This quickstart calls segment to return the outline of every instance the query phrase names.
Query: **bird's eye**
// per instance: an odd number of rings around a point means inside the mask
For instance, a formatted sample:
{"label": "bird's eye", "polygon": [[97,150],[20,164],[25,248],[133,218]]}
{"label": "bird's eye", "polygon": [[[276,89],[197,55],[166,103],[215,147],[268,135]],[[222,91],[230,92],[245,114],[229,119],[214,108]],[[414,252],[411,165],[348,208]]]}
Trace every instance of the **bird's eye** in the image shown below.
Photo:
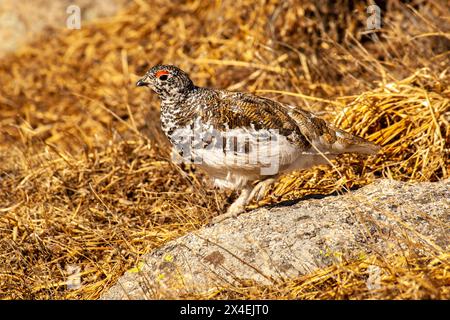
{"label": "bird's eye", "polygon": [[160,80],[164,81],[168,79],[169,75],[169,72],[165,70],[161,70],[157,72],[156,72],[155,76]]}

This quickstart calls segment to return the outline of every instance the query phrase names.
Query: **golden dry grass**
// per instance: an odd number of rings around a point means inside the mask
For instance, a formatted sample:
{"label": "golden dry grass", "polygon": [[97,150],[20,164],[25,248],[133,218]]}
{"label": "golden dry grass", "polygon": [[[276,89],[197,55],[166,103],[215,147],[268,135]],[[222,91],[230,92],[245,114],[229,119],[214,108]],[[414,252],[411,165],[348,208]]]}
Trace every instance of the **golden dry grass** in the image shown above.
{"label": "golden dry grass", "polygon": [[[346,129],[381,144],[383,148],[379,156],[367,159],[348,155],[334,162],[334,168],[323,166],[283,177],[259,205],[314,193],[324,194],[366,184],[378,177],[417,181],[435,181],[449,177],[450,163],[449,92],[448,58],[450,46],[448,9],[444,1],[417,2],[407,5],[394,1],[382,8],[384,24],[376,42],[363,33],[367,16],[365,3],[346,1],[329,2],[261,1],[214,1],[136,1],[119,15],[85,24],[81,30],[52,30],[20,51],[0,61],[0,294],[4,299],[97,298],[144,254],[172,239],[202,226],[225,207],[230,195],[209,189],[203,174],[191,166],[177,167],[170,162],[168,148],[158,129],[158,105],[156,97],[134,87],[135,80],[150,66],[160,62],[176,64],[189,72],[197,84],[260,93],[313,110]],[[198,297],[289,298],[372,298],[371,294],[363,284],[364,260],[334,266],[272,288],[248,285]],[[376,298],[448,298],[448,255],[441,251],[438,264],[432,258],[414,257],[406,262],[397,257],[388,260],[390,269]],[[75,291],[66,287],[67,265],[81,266],[83,286]]]}

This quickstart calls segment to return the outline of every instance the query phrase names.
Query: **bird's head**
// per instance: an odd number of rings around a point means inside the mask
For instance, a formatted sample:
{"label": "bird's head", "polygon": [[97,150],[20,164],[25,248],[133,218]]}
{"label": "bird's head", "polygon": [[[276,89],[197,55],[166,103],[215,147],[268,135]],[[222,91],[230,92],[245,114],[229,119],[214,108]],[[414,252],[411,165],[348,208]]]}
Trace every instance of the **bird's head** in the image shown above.
{"label": "bird's head", "polygon": [[181,96],[184,96],[186,92],[193,88],[193,82],[186,73],[177,67],[172,65],[156,65],[149,70],[144,77],[137,81],[136,86],[140,87],[144,86],[149,87],[156,93],[157,93],[162,100],[171,99],[175,99]]}

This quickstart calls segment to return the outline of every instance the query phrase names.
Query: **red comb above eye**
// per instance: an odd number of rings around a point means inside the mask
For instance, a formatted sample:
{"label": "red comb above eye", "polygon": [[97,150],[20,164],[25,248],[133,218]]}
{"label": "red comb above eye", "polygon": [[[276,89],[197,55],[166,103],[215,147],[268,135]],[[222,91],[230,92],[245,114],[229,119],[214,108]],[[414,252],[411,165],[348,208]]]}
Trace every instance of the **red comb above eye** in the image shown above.
{"label": "red comb above eye", "polygon": [[159,70],[161,71],[157,71],[155,74],[156,77],[158,78],[162,76],[163,75],[169,75],[169,72],[165,70]]}

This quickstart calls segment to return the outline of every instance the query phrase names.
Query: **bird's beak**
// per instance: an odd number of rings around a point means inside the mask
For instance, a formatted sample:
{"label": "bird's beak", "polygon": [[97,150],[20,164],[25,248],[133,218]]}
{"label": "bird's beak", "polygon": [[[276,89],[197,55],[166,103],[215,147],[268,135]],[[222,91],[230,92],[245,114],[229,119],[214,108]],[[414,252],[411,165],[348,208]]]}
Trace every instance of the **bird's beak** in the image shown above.
{"label": "bird's beak", "polygon": [[150,84],[146,81],[147,77],[145,77],[137,81],[136,86],[138,87],[147,86]]}

